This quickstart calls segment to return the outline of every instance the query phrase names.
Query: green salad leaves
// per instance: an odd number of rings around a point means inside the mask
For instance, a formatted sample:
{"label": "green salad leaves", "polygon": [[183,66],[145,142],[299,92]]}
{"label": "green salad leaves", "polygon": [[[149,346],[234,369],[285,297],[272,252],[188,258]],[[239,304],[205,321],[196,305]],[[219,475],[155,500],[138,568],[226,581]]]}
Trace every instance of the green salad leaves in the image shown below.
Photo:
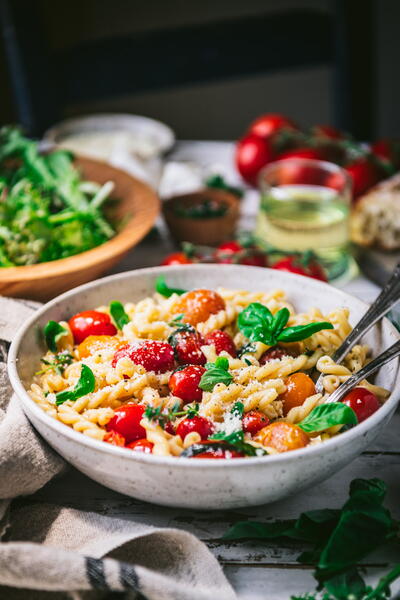
{"label": "green salad leaves", "polygon": [[319,331],[326,329],[333,329],[333,325],[328,322],[317,322],[291,327],[286,327],[290,314],[288,308],[282,308],[274,316],[267,307],[259,303],[255,302],[248,305],[240,314],[238,318],[238,326],[242,333],[252,342],[258,341],[270,346],[276,345],[279,342],[296,342],[307,338]]}
{"label": "green salad leaves", "polygon": [[60,392],[56,394],[56,406],[60,405],[69,400],[71,401],[75,401],[84,396],[94,391],[95,387],[95,377],[91,369],[87,365],[83,364],[81,368],[81,372],[80,377],[74,388],[71,390],[65,390]]}
{"label": "green salad leaves", "polygon": [[[301,563],[315,565],[314,577],[317,581],[319,590],[324,590],[320,600],[343,600],[353,598],[357,600],[382,600],[390,596],[389,586],[400,574],[400,564],[393,568],[380,581],[374,590],[365,583],[359,563],[373,551],[395,540],[399,534],[399,525],[383,505],[386,492],[386,484],[380,479],[356,479],[351,482],[349,497],[341,509],[330,509],[314,510],[303,513],[295,520],[268,522],[242,521],[235,524],[223,537],[229,540],[251,539],[264,540],[297,540],[310,544],[310,549],[300,555],[297,560]],[[315,600],[316,596],[311,594],[301,597],[305,600]]]}

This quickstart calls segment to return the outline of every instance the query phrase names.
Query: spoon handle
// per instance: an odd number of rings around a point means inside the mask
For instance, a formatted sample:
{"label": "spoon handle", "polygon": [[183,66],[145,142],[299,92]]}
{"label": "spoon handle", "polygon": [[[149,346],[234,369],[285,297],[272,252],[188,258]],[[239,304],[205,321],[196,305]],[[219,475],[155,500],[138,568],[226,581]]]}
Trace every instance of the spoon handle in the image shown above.
{"label": "spoon handle", "polygon": [[388,349],[365,366],[360,370],[351,376],[344,382],[327,398],[326,403],[337,402],[341,400],[345,395],[361,381],[366,378],[384,365],[400,355],[400,339]]}
{"label": "spoon handle", "polygon": [[[377,323],[400,299],[400,262],[395,268],[389,280],[377,298],[353,329],[337,350],[332,357],[335,362],[340,363],[351,349],[371,327]],[[316,388],[317,392],[321,392],[322,388],[322,376],[320,376],[316,383]]]}

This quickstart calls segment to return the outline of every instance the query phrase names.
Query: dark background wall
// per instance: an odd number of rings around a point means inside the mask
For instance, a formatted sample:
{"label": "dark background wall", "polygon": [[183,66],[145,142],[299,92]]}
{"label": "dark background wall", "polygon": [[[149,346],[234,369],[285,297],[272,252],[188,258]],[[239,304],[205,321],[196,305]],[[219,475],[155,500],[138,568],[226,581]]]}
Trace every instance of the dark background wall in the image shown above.
{"label": "dark background wall", "polygon": [[[215,81],[172,86],[158,90],[141,91],[134,94],[121,94],[112,98],[94,98],[89,101],[69,103],[64,109],[64,116],[101,111],[119,111],[137,113],[161,119],[172,126],[180,138],[232,139],[238,136],[250,120],[262,112],[275,111],[286,113],[307,126],[317,122],[332,122],[334,118],[334,80],[332,66],[323,64],[304,68],[286,69],[244,76],[235,76]],[[334,2],[327,0],[205,0],[72,0],[65,2],[41,0],[36,2],[47,44],[57,52],[62,52],[79,44],[129,35],[188,26],[222,20],[239,19],[286,10],[310,9],[331,15],[335,8]],[[380,0],[374,2],[375,20],[375,55],[377,76],[375,89],[376,135],[400,136],[400,81],[398,75],[400,52],[400,2],[396,0]],[[0,53],[0,123],[15,120],[15,105],[12,99],[3,57]],[[138,64],[146,63],[146,52],[142,52],[126,70],[126,77],[133,77]],[[168,58],[160,54],[159,70],[168,70]],[[367,35],[364,41],[366,53],[371,41]],[[371,92],[366,88],[364,101]],[[239,36],[237,43],[239,47],[242,42]]]}

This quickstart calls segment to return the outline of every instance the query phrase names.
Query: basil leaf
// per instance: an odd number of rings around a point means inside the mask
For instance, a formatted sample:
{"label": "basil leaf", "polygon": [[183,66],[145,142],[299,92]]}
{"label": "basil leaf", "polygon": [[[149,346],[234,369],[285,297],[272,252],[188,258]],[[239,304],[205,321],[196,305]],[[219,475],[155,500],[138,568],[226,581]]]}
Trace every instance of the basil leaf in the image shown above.
{"label": "basil leaf", "polygon": [[219,432],[209,437],[210,440],[219,440],[224,441],[231,446],[232,446],[238,451],[248,456],[258,456],[265,455],[268,453],[261,448],[254,447],[254,446],[244,441],[244,433],[241,429],[228,434],[224,432]]}
{"label": "basil leaf", "polygon": [[117,301],[111,301],[109,307],[110,313],[118,329],[122,330],[124,325],[126,325],[130,320],[129,316],[127,315],[121,302]]}
{"label": "basil leaf", "polygon": [[187,290],[185,290],[177,288],[170,288],[167,284],[164,277],[163,276],[159,276],[156,280],[155,287],[156,291],[163,296],[167,298],[168,298],[174,294],[182,295],[182,294],[186,293]]}
{"label": "basil leaf", "polygon": [[44,328],[44,334],[47,346],[53,352],[57,352],[58,348],[57,347],[57,343],[60,338],[68,334],[68,332],[66,328],[60,325],[61,324],[50,319]]}
{"label": "basil leaf", "polygon": [[275,336],[279,336],[285,326],[289,320],[290,314],[289,310],[285,307],[285,308],[279,310],[274,317],[273,326],[273,332]]}
{"label": "basil leaf", "polygon": [[235,415],[240,416],[242,417],[244,412],[244,404],[240,401],[236,401],[238,402],[235,402],[231,410],[231,413]]}
{"label": "basil leaf", "polygon": [[297,425],[307,433],[322,431],[336,425],[356,425],[358,422],[355,412],[350,407],[345,404],[340,402],[336,403],[331,403],[323,404],[314,408],[304,420]]}
{"label": "basil leaf", "polygon": [[228,372],[229,366],[229,362],[227,358],[223,357],[218,357],[215,363],[206,363],[205,367],[206,369],[201,378],[199,385],[200,389],[211,392],[214,388],[217,383],[223,383],[228,386],[233,380],[233,376]]}
{"label": "basil leaf", "polygon": [[91,369],[87,365],[83,364],[81,370],[80,378],[72,390],[65,390],[60,392],[56,394],[56,406],[63,404],[67,400],[75,401],[81,397],[94,391],[95,387],[95,377]]}
{"label": "basil leaf", "polygon": [[294,342],[303,340],[309,337],[315,333],[321,330],[332,329],[334,328],[332,324],[328,322],[315,322],[306,325],[302,325],[285,328],[277,337],[277,341],[288,342]]}

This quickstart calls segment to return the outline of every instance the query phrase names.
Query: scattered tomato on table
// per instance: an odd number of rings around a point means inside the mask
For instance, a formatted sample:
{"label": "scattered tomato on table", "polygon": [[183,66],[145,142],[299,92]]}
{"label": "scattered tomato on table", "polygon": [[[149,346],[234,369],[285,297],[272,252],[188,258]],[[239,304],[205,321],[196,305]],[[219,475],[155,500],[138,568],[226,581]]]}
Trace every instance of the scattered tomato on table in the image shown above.
{"label": "scattered tomato on table", "polygon": [[350,176],[352,180],[353,192],[354,201],[377,183],[384,178],[384,170],[376,162],[367,157],[362,157],[349,164],[344,167],[347,172]]}
{"label": "scattered tomato on table", "polygon": [[275,263],[272,267],[273,269],[285,271],[306,276],[326,282],[327,278],[325,273],[322,267],[314,258],[303,260],[297,256],[293,255],[289,255]]}
{"label": "scattered tomato on table", "polygon": [[275,154],[271,142],[266,139],[261,138],[251,133],[240,140],[237,145],[235,158],[237,169],[245,181],[252,185],[256,185],[259,173],[265,165],[274,160]]}
{"label": "scattered tomato on table", "polygon": [[184,252],[177,252],[169,254],[165,257],[161,263],[161,266],[172,266],[186,264],[192,264],[193,260],[187,256]]}
{"label": "scattered tomato on table", "polygon": [[262,138],[268,138],[272,135],[282,130],[298,130],[299,128],[293,120],[279,113],[268,113],[259,117],[251,123],[248,132]]}

